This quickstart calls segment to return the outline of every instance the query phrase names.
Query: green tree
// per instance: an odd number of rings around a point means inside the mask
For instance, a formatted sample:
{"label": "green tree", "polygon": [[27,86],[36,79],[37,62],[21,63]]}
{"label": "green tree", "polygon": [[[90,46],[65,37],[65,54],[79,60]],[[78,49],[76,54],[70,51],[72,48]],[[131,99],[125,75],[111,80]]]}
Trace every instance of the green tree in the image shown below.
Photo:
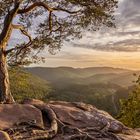
{"label": "green tree", "polygon": [[[46,47],[48,47],[50,52],[55,49],[60,49],[61,45],[62,45],[64,40],[69,40],[73,38],[80,38],[82,30],[89,30],[94,31],[98,29],[103,25],[110,27],[114,26],[113,20],[114,20],[113,12],[117,4],[117,0],[57,0],[59,1],[53,0],[0,0],[0,22],[1,26],[0,27],[1,31],[0,36],[0,103],[13,103],[14,100],[11,94],[7,67],[7,63],[13,65],[21,65],[26,64],[30,62],[36,62],[43,59],[41,55],[37,55]],[[14,30],[20,30],[22,34],[28,37],[29,41],[20,44],[20,42],[14,47],[8,49],[8,45],[7,45],[13,31]],[[33,19],[36,19],[42,15],[43,19],[40,23],[33,26]],[[32,37],[31,34],[31,30],[32,32]]]}
{"label": "green tree", "polygon": [[140,127],[140,76],[139,76],[137,81],[136,82],[136,86],[131,94],[130,94],[128,99],[126,100],[121,100],[121,109],[120,113],[118,117],[118,119],[124,123],[125,125],[135,128]]}
{"label": "green tree", "polygon": [[10,66],[9,71],[9,73],[11,85],[11,91],[13,96],[17,103],[18,102],[22,102],[24,99],[29,98],[39,99],[45,101],[49,100],[46,97],[49,93],[53,91],[53,90],[51,86],[47,81],[40,78],[36,76],[31,74],[32,73],[25,72],[27,71],[18,67],[15,67],[11,68]]}

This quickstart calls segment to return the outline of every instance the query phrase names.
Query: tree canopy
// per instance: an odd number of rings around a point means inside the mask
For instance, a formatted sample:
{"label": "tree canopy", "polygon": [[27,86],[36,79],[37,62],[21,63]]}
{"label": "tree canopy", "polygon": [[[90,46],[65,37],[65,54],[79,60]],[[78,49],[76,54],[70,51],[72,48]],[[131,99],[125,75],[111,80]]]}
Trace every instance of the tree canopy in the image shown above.
{"label": "tree canopy", "polygon": [[57,0],[59,1],[53,0],[1,0],[0,5],[0,28],[1,32],[0,37],[0,43],[5,39],[9,40],[13,30],[20,30],[21,34],[25,35],[29,39],[22,42],[17,42],[16,46],[7,47],[5,52],[8,57],[8,63],[14,65],[20,64],[25,64],[29,62],[36,62],[44,59],[43,58],[42,55],[38,55],[46,46],[51,53],[56,49],[60,49],[64,41],[68,41],[68,40],[77,38],[81,38],[82,36],[81,32],[84,30],[88,30],[93,31],[98,30],[101,26],[105,26],[110,27],[114,26],[114,14],[113,16],[114,11],[117,6],[117,0]]}
{"label": "tree canopy", "polygon": [[132,93],[130,94],[128,99],[126,100],[121,100],[121,109],[120,113],[118,117],[118,119],[124,123],[126,125],[130,127],[137,128],[139,128],[140,126],[140,76],[138,76],[138,80],[135,81],[136,85],[135,85]]}

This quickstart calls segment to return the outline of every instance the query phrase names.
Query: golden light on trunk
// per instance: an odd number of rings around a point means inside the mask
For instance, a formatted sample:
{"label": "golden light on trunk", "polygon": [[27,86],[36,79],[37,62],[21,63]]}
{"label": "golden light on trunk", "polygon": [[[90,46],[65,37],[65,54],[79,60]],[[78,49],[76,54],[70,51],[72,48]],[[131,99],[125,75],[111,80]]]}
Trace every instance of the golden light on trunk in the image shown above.
{"label": "golden light on trunk", "polygon": [[14,100],[11,94],[9,80],[9,78],[7,66],[6,57],[4,52],[2,48],[0,51],[0,102],[3,103],[14,103]]}

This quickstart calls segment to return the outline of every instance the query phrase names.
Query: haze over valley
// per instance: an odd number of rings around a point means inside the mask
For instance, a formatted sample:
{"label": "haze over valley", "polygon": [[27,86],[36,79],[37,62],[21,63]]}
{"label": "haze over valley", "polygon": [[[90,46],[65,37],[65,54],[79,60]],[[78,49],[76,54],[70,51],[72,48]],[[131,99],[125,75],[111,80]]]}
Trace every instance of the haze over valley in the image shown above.
{"label": "haze over valley", "polygon": [[[94,105],[101,109],[103,109],[109,112],[114,115],[116,115],[119,111],[120,103],[120,99],[126,99],[131,91],[133,90],[136,79],[137,81],[137,76],[134,76],[134,74],[140,75],[140,71],[136,71],[125,69],[116,68],[108,67],[97,67],[83,68],[61,67],[54,68],[36,67],[25,68],[24,70],[26,74],[30,77],[34,77],[34,81],[33,79],[31,83],[31,78],[26,80],[26,85],[30,86],[29,87],[31,96],[34,96],[34,94],[44,100],[54,100],[73,101],[71,102],[77,101],[89,103]],[[17,74],[24,72],[22,71],[18,72],[20,71],[16,70]],[[28,92],[26,93],[25,91],[25,97],[28,97]],[[40,80],[37,80],[37,77],[39,77]],[[14,82],[17,82],[16,78]],[[19,87],[19,91],[21,90]]]}

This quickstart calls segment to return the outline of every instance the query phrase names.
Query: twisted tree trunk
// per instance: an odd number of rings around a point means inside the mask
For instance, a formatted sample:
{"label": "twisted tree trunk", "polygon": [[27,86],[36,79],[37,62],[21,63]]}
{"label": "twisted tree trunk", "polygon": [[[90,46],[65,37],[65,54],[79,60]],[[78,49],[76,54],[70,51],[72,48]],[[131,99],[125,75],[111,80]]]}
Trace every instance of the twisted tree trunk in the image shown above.
{"label": "twisted tree trunk", "polygon": [[7,67],[6,52],[6,48],[9,40],[12,33],[12,28],[13,30],[12,23],[12,22],[18,11],[20,5],[22,1],[23,0],[16,0],[18,1],[14,1],[14,7],[11,11],[9,8],[9,11],[4,20],[4,25],[2,31],[0,35],[0,103],[14,103],[14,100],[11,94],[10,87],[8,71]]}
{"label": "twisted tree trunk", "polygon": [[0,53],[0,103],[14,103],[14,100],[11,94],[10,87],[9,78],[8,71],[7,67],[6,56],[3,50],[3,46],[0,47],[1,48]]}

